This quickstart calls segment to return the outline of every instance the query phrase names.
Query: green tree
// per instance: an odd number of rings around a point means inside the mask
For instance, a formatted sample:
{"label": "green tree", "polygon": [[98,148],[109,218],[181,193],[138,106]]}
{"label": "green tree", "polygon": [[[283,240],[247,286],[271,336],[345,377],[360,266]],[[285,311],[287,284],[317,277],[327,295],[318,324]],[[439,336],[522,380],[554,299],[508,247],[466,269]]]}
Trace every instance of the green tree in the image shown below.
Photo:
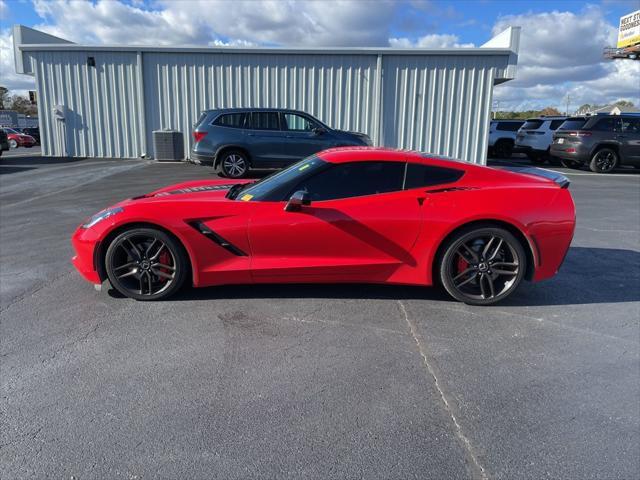
{"label": "green tree", "polygon": [[10,103],[10,98],[9,91],[6,87],[0,86],[0,109],[7,109]]}

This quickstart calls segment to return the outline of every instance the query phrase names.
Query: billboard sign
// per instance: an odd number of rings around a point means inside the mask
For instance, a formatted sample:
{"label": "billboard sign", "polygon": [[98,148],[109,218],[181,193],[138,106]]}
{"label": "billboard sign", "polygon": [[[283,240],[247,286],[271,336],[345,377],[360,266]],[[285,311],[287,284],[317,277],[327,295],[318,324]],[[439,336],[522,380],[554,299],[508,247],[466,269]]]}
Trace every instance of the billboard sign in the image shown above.
{"label": "billboard sign", "polygon": [[618,35],[617,48],[627,47],[635,44],[640,43],[640,10],[631,13],[620,18],[619,32]]}

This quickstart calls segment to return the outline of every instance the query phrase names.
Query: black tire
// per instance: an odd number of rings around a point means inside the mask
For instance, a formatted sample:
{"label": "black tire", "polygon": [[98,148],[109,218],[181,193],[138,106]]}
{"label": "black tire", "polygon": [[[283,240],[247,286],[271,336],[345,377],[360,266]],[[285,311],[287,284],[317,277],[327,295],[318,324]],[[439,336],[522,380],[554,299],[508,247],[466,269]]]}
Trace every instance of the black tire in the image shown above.
{"label": "black tire", "polygon": [[513,149],[513,143],[508,140],[499,140],[494,147],[494,151],[497,158],[507,159],[512,157]]}
{"label": "black tire", "polygon": [[239,150],[227,150],[221,154],[221,157],[218,163],[218,172],[223,176],[229,178],[242,178],[246,176],[249,170],[250,165],[246,154]]}
{"label": "black tire", "polygon": [[581,165],[580,162],[574,161],[576,160],[566,159],[560,159],[560,162],[564,167],[572,169],[580,169]]}
{"label": "black tire", "polygon": [[524,277],[527,266],[527,259],[523,246],[510,232],[502,228],[493,226],[471,226],[460,231],[444,245],[439,263],[439,278],[446,291],[455,299],[470,305],[491,305],[504,299],[515,291]]}
{"label": "black tire", "polygon": [[188,275],[189,269],[189,261],[186,253],[181,244],[165,232],[152,228],[133,228],[120,233],[110,244],[105,255],[105,269],[111,285],[122,294],[133,299],[145,301],[167,299],[182,287]]}
{"label": "black tire", "polygon": [[541,165],[546,163],[546,158],[542,156],[531,156],[529,158],[531,162],[537,165]]}
{"label": "black tire", "polygon": [[618,165],[619,161],[619,157],[616,151],[612,148],[604,147],[595,152],[589,165],[591,171],[598,173],[608,173],[614,170]]}

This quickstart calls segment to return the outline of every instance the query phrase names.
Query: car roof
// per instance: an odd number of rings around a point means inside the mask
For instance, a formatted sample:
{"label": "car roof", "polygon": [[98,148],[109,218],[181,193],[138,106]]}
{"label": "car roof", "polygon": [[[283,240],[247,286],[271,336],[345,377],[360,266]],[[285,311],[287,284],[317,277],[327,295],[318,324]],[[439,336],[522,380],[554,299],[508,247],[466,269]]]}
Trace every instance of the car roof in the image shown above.
{"label": "car roof", "polygon": [[422,163],[439,166],[447,166],[454,167],[459,166],[471,168],[472,164],[453,158],[439,155],[407,150],[402,150],[379,147],[354,146],[352,147],[338,147],[325,150],[320,152],[316,155],[323,160],[332,163],[341,163],[363,161],[392,161],[405,162],[409,160],[418,163]]}
{"label": "car roof", "polygon": [[229,108],[211,109],[205,110],[205,112],[228,113],[235,113],[258,112],[286,112],[307,114],[306,112],[298,110],[293,109],[275,108],[266,108],[268,107],[254,108],[240,107],[238,108]]}
{"label": "car roof", "polygon": [[523,123],[526,121],[523,119],[494,119],[490,121],[493,123],[499,123],[497,122],[506,123],[510,123],[508,122],[515,123]]}

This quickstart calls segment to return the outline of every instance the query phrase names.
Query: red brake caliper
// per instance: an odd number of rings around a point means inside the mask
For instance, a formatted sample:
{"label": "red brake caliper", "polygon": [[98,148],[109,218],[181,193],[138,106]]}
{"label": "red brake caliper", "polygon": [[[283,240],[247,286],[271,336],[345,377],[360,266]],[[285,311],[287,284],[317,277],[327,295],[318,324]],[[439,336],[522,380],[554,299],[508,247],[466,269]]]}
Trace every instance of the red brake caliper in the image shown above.
{"label": "red brake caliper", "polygon": [[[171,265],[170,263],[171,261],[171,257],[165,248],[164,250],[159,256],[159,263],[166,265]],[[159,270],[166,274],[170,274],[172,273],[165,268],[160,268]],[[166,282],[170,279],[163,277],[159,277],[159,278],[162,282]]]}
{"label": "red brake caliper", "polygon": [[462,273],[464,271],[468,268],[469,268],[469,264],[460,254],[458,259],[457,266],[457,271],[458,273]]}

